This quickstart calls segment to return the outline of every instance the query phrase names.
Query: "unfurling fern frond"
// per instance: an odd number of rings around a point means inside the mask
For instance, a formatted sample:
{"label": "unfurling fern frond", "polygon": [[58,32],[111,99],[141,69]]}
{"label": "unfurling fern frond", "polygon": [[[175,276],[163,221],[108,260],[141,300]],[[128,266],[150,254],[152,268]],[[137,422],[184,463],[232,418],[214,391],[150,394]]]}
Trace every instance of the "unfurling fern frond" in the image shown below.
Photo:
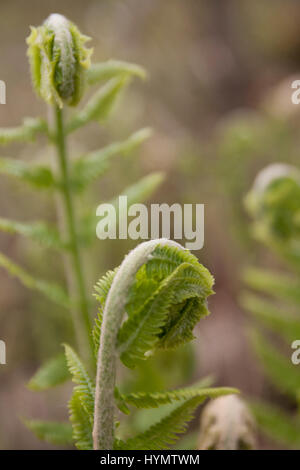
{"label": "unfurling fern frond", "polygon": [[143,309],[139,311],[136,315],[127,320],[119,332],[118,345],[122,362],[129,368],[134,368],[139,360],[146,359],[145,354],[153,349],[159,340],[159,336],[166,321],[169,307],[172,302],[172,287],[161,288],[154,296],[150,298]]}
{"label": "unfurling fern frond", "polygon": [[[151,255],[148,262],[139,271],[129,293],[128,304],[126,308],[128,315],[128,319],[120,329],[118,337],[118,342],[122,361],[128,366],[132,367],[138,359],[145,359],[145,353],[156,346],[164,348],[173,348],[194,338],[192,332],[200,318],[207,315],[206,298],[212,294],[213,278],[205,268],[198,263],[196,258],[188,252],[175,247],[162,247],[158,246]],[[147,292],[152,294],[145,298]]]}
{"label": "unfurling fern frond", "polygon": [[254,234],[258,233],[262,235],[262,240],[267,243],[271,241],[278,242],[282,245],[290,247],[299,241],[300,233],[300,224],[299,220],[300,212],[300,173],[298,169],[292,166],[283,164],[274,164],[269,166],[260,172],[256,179],[252,189],[247,196],[246,201],[246,205],[249,211],[254,218]]}
{"label": "unfurling fern frond", "polygon": [[[192,330],[202,314],[207,314],[206,308],[202,308],[201,300],[205,301],[206,297],[212,293],[211,287],[204,288],[205,281],[201,277],[205,272],[200,273],[196,266],[183,261],[171,274],[160,282],[154,292],[136,312],[131,312],[128,319],[120,329],[118,339],[118,343],[122,361],[129,367],[133,367],[139,359],[145,359],[145,353],[152,350],[156,345],[163,347],[172,347],[193,339]],[[139,289],[143,289],[142,280],[138,279]],[[137,288],[133,294],[138,295]],[[147,274],[147,268],[143,273]],[[206,275],[209,279],[208,270]]]}
{"label": "unfurling fern frond", "polygon": [[[205,268],[201,267],[194,256],[187,252],[174,247],[162,249],[158,246],[152,254],[148,262],[138,272],[129,292],[126,308],[128,319],[121,327],[118,336],[118,345],[122,360],[128,367],[134,367],[139,359],[145,359],[145,353],[150,350],[156,345],[160,347],[173,347],[193,339],[192,330],[201,317],[207,315],[206,297],[212,293],[212,287],[213,279]],[[103,306],[108,292],[116,272],[111,272],[98,283],[96,287],[98,298]],[[95,346],[99,345],[99,337],[94,333]]]}
{"label": "unfurling fern frond", "polygon": [[93,50],[86,47],[86,42],[90,39],[81,33],[76,26],[64,16],[57,14],[51,14],[44,22],[41,26],[31,28],[31,33],[27,40],[28,48],[27,53],[30,62],[32,79],[36,93],[47,103],[61,109],[64,105],[75,106],[81,99],[84,89],[85,77],[86,71],[90,65],[90,58]]}
{"label": "unfurling fern frond", "polygon": [[121,394],[115,386],[117,357],[128,367],[133,368],[142,360],[146,360],[157,348],[172,348],[192,339],[194,326],[200,318],[208,313],[206,302],[208,296],[212,294],[213,278],[207,269],[200,265],[195,257],[176,243],[166,239],[161,239],[142,243],[127,255],[117,271],[111,272],[97,284],[97,296],[101,303],[101,317],[96,324],[94,331],[94,342],[98,352],[93,437],[94,449],[112,449],[114,438],[114,411],[116,406],[127,415],[129,411],[127,404],[141,408],[153,408],[178,401],[185,401],[167,417],[140,436],[125,442],[116,439],[115,447],[125,449],[163,449],[175,442],[177,434],[184,431],[186,422],[191,419],[193,410],[206,398],[236,392],[232,389],[204,389],[198,386],[167,392]]}

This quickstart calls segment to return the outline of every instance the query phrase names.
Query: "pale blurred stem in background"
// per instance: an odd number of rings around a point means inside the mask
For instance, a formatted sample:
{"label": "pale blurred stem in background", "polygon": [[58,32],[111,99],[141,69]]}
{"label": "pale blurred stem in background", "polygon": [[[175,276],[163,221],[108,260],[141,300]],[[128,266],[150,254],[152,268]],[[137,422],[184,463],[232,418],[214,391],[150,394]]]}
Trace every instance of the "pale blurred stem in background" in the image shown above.
{"label": "pale blurred stem in background", "polygon": [[89,313],[89,304],[85,286],[85,282],[76,223],[76,216],[70,181],[69,170],[69,165],[66,142],[66,134],[64,127],[63,111],[57,105],[55,109],[53,126],[54,128],[54,142],[56,147],[58,160],[58,167],[60,174],[60,180],[61,186],[60,190],[61,196],[58,209],[62,227],[65,231],[67,235],[69,244],[69,252],[65,256],[65,269],[69,292],[72,302],[76,302],[72,309],[72,314],[76,338],[80,351],[84,358],[91,362],[91,357],[92,339],[90,334],[91,328],[91,323]]}

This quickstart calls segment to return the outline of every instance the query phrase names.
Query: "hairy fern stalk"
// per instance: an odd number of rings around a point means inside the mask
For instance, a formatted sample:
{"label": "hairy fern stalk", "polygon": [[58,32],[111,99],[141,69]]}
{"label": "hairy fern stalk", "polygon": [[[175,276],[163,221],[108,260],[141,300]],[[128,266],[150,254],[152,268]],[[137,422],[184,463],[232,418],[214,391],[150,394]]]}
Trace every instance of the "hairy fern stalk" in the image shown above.
{"label": "hairy fern stalk", "polygon": [[[29,223],[0,218],[0,230],[23,236],[63,255],[68,289],[61,285],[36,278],[3,254],[0,254],[0,265],[29,288],[35,290],[71,313],[75,332],[74,346],[65,345],[65,353],[52,358],[38,370],[27,386],[33,390],[45,390],[60,384],[72,377],[75,385],[69,405],[70,423],[61,423],[37,420],[25,420],[25,424],[40,438],[59,445],[75,444],[79,449],[162,449],[173,445],[179,434],[183,432],[195,409],[207,398],[236,392],[228,388],[204,388],[203,383],[183,389],[148,393],[144,390],[125,393],[117,381],[117,369],[121,364],[128,369],[136,367],[160,349],[173,349],[193,339],[193,328],[200,319],[208,314],[206,299],[212,294],[213,278],[194,256],[177,244],[168,240],[153,240],[139,245],[124,260],[119,268],[106,274],[96,285],[96,297],[100,303],[99,312],[92,329],[91,300],[87,292],[82,250],[95,238],[96,219],[93,212],[84,217],[77,211],[76,198],[89,188],[90,184],[106,172],[114,156],[121,155],[125,158],[149,136],[149,129],[143,129],[131,135],[127,139],[71,159],[68,150],[68,141],[74,132],[93,121],[103,124],[110,114],[120,94],[134,77],[145,78],[145,71],[137,65],[114,60],[91,65],[92,50],[85,46],[89,38],[81,34],[77,27],[63,16],[54,13],[40,27],[32,28],[27,43],[33,83],[37,95],[45,101],[50,110],[48,120],[41,118],[26,118],[21,126],[0,129],[0,144],[35,141],[38,136],[44,136],[55,149],[57,165],[56,170],[45,164],[31,164],[15,158],[0,157],[0,174],[15,178],[29,185],[36,191],[45,191],[59,197],[57,226],[50,226],[44,221]],[[118,413],[129,414],[132,408],[155,408],[165,405],[172,406],[172,411],[143,433],[134,437],[116,433]],[[162,181],[162,174],[153,173],[123,190],[123,194],[129,194],[131,204],[145,201]],[[86,90],[100,83],[100,88],[79,108],[79,103]],[[67,107],[76,107],[72,113],[66,112]]]}
{"label": "hairy fern stalk", "polygon": [[273,164],[263,170],[257,177],[253,187],[246,199],[246,205],[254,220],[253,233],[258,240],[263,243],[276,254],[288,269],[283,272],[276,272],[259,267],[248,268],[244,277],[247,284],[252,290],[244,293],[242,297],[242,304],[264,328],[264,333],[255,328],[251,330],[251,339],[255,350],[264,368],[269,379],[282,394],[286,394],[295,411],[292,416],[278,407],[260,401],[253,401],[252,406],[253,411],[262,430],[274,440],[291,448],[300,448],[300,417],[299,413],[300,381],[299,366],[293,364],[291,359],[293,350],[290,348],[294,341],[300,339],[300,321],[299,317],[300,291],[299,277],[300,267],[300,174],[298,169],[285,164]]}

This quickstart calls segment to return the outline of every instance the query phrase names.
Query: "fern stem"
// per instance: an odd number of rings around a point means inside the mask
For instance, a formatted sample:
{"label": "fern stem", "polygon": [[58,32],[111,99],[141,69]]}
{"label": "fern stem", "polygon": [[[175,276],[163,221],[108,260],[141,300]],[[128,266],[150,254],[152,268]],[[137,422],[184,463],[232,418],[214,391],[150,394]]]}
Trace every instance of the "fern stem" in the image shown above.
{"label": "fern stem", "polygon": [[92,347],[92,341],[90,333],[91,327],[89,312],[89,305],[85,285],[81,258],[76,226],[76,222],[69,175],[69,169],[66,145],[65,136],[65,131],[62,110],[57,106],[55,109],[55,143],[57,148],[57,152],[62,186],[62,192],[64,211],[63,210],[64,225],[67,231],[70,245],[70,253],[71,259],[67,260],[68,262],[66,271],[68,280],[69,290],[72,297],[78,297],[79,301],[79,307],[72,310],[75,333],[79,347],[83,356],[88,359],[90,351]]}
{"label": "fern stem", "polygon": [[116,378],[117,339],[118,331],[121,325],[129,290],[140,267],[147,262],[157,245],[164,245],[175,246],[182,249],[184,248],[176,242],[165,239],[157,239],[148,241],[140,244],[126,256],[115,276],[108,294],[103,313],[103,321],[101,329],[100,345],[98,354],[95,399],[93,438],[94,450],[110,450],[113,448],[114,435],[114,393]]}

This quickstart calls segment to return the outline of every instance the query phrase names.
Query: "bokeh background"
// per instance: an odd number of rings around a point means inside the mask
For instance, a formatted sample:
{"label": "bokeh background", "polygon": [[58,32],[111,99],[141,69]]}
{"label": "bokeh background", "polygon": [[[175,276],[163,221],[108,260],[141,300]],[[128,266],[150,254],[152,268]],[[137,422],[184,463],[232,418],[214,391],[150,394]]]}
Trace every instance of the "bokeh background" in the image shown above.
{"label": "bokeh background", "polygon": [[[300,3],[292,0],[223,0],[88,0],[32,1],[2,0],[0,4],[0,48],[1,54],[0,77],[7,84],[7,105],[0,105],[0,126],[17,125],[24,116],[46,115],[45,106],[32,92],[25,42],[30,25],[39,25],[52,12],[67,15],[83,32],[91,37],[95,61],[115,58],[142,64],[150,75],[146,82],[135,81],[105,128],[93,125],[73,139],[71,146],[77,152],[98,147],[113,139],[120,139],[137,128],[149,126],[156,132],[129,163],[117,162],[105,181],[93,188],[94,201],[108,199],[140,176],[154,170],[165,171],[165,181],[152,197],[151,202],[205,203],[205,247],[196,254],[216,277],[215,294],[209,304],[212,315],[200,324],[197,334],[195,377],[213,373],[217,384],[239,387],[245,395],[256,395],[275,402],[284,400],[267,382],[247,340],[247,315],[239,306],[238,298],[242,288],[241,273],[245,265],[263,259],[273,267],[275,261],[250,237],[249,224],[242,202],[257,172],[269,162],[298,162],[299,130],[298,107],[291,104],[291,83],[300,69]],[[22,425],[22,417],[62,419],[67,415],[65,404],[70,394],[69,386],[38,395],[26,389],[26,383],[41,362],[56,352],[68,334],[68,328],[43,298],[26,290],[0,269],[0,336],[7,344],[7,366],[0,366],[0,449],[49,448],[39,441]],[[20,220],[45,219],[54,220],[55,212],[53,202],[43,195],[38,198],[28,189],[1,176],[0,183],[0,216]],[[59,260],[54,256],[46,258],[44,252],[17,237],[0,234],[0,250],[44,278],[63,279]],[[118,264],[131,245],[126,241],[107,242],[104,249],[98,240],[93,252],[89,254],[91,296],[93,283],[105,270]],[[28,159],[50,159],[49,153],[40,142],[32,145],[14,145],[0,149],[3,155]],[[264,438],[259,439],[260,448],[273,445]]]}

